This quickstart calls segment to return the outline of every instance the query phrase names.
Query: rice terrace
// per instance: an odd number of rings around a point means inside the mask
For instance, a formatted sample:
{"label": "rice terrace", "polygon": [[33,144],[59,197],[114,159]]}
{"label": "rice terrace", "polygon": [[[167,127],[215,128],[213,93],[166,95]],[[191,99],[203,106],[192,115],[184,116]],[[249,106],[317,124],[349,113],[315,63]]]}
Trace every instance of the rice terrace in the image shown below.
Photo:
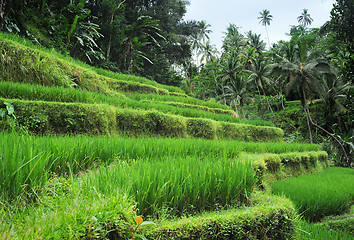
{"label": "rice terrace", "polygon": [[3,0],[0,5],[0,240],[25,239],[239,239],[300,239],[339,240],[354,239],[354,127],[353,77],[354,35],[352,27],[354,20],[354,0],[334,0],[328,21],[318,28],[309,28],[313,20],[306,7],[289,28],[288,39],[270,43],[272,15],[268,9],[255,9],[257,22],[267,31],[267,41],[263,41],[261,35],[241,28],[233,23],[226,25],[220,49],[210,42],[211,26],[207,21],[187,20],[183,18],[195,0],[157,0],[137,1],[115,0],[52,0]]}

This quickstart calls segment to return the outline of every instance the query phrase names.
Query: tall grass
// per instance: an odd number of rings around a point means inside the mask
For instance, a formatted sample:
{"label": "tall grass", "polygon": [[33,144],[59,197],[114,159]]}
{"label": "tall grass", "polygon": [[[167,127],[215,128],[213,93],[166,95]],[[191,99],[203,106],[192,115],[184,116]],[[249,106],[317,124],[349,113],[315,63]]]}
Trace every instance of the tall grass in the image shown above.
{"label": "tall grass", "polygon": [[91,167],[100,162],[110,162],[113,158],[130,159],[144,158],[156,160],[170,156],[182,157],[193,156],[212,156],[216,157],[221,156],[227,156],[234,159],[240,152],[229,143],[219,144],[211,141],[205,142],[196,140],[148,139],[139,139],[116,137],[88,137],[84,136],[66,137],[43,137],[21,136],[13,134],[0,133],[0,169],[0,183],[1,189],[0,196],[6,196],[11,199],[16,197],[24,193],[29,194],[33,194],[33,187],[42,186],[52,173],[56,173],[62,175],[74,174],[80,171]]}
{"label": "tall grass", "polygon": [[[84,90],[79,90],[71,88],[57,87],[49,87],[38,85],[34,85],[19,83],[6,82],[0,81],[0,97],[24,99],[29,100],[38,100],[62,102],[102,103],[105,103],[119,107],[148,110],[154,109],[165,113],[169,113],[186,117],[211,119],[219,121],[238,123],[260,126],[273,126],[275,125],[267,121],[245,120],[238,119],[230,115],[214,113],[197,109],[185,108],[169,105],[168,103],[151,101],[147,102],[128,98],[124,95],[120,93],[114,93],[114,96],[108,96],[104,94],[96,93]],[[166,99],[173,99],[178,100],[185,99],[182,97],[169,96],[171,97]]]}
{"label": "tall grass", "polygon": [[354,236],[349,233],[351,232],[343,231],[335,231],[328,229],[325,227],[318,224],[310,223],[305,222],[307,221],[302,221],[301,220],[300,225],[296,235],[296,239],[307,240],[352,240]]}
{"label": "tall grass", "polygon": [[142,100],[146,100],[164,102],[178,102],[197,105],[205,106],[211,108],[218,108],[226,110],[230,110],[229,106],[214,102],[210,102],[187,96],[181,96],[165,95],[145,94],[137,93],[133,93],[135,94],[129,94],[128,96],[133,99],[141,101]]}
{"label": "tall grass", "polygon": [[112,79],[127,81],[132,82],[137,82],[142,83],[164,89],[168,90],[168,91],[183,95],[184,91],[177,87],[167,86],[145,78],[136,76],[118,73],[114,73],[110,71],[94,67],[91,66],[81,61],[77,60],[73,58],[68,55],[64,55],[58,52],[53,49],[48,49],[44,47],[39,44],[34,43],[24,38],[16,36],[15,34],[11,34],[2,32],[0,32],[0,40],[5,40],[13,42],[24,46],[47,55],[50,55],[51,58],[55,59],[55,58],[63,60],[69,64],[73,64],[84,69],[88,69],[95,72],[100,75],[108,77]]}
{"label": "tall grass", "polygon": [[131,196],[135,197],[138,204],[138,213],[145,215],[149,215],[157,217],[161,210],[165,208],[166,213],[170,215],[192,214],[199,211],[219,209],[236,204],[245,203],[255,186],[255,174],[251,163],[232,160],[226,157],[208,157],[204,158],[192,157],[183,158],[177,157],[166,157],[162,160],[153,162],[149,159],[139,159],[128,162],[118,162],[109,167],[102,167],[97,171],[93,171],[89,176],[85,177],[83,187],[88,190],[95,188],[101,193],[108,196],[124,190]]}
{"label": "tall grass", "polygon": [[303,215],[306,220],[313,221],[319,221],[324,217],[330,215],[335,215],[340,214],[349,209],[351,204],[353,204],[354,196],[354,170],[345,168],[329,168],[323,172],[314,174],[276,182],[271,185],[273,194],[283,195],[283,194],[294,202],[299,212]]}
{"label": "tall grass", "polygon": [[89,168],[96,164],[111,162],[115,157],[123,160],[140,159],[148,159],[152,161],[157,161],[162,159],[171,157],[180,158],[225,158],[234,159],[238,157],[241,151],[252,152],[275,153],[291,151],[305,151],[310,147],[317,145],[273,143],[257,143],[229,141],[217,141],[198,139],[134,138],[118,137],[99,137],[77,136],[45,137],[23,136],[15,134],[9,134],[2,132],[0,135],[0,164],[0,195],[10,198],[14,198],[24,193],[31,194],[35,194],[32,189],[38,186],[42,186],[52,173],[63,175],[70,175]]}
{"label": "tall grass", "polygon": [[105,69],[88,66],[90,68],[98,74],[104,76],[108,77],[112,79],[128,81],[141,83],[154,86],[160,88],[165,89],[172,93],[175,93],[186,96],[184,92],[181,88],[177,87],[160,84],[154,81],[147,79],[146,78],[137,76],[124,74],[120,73],[116,73]]}

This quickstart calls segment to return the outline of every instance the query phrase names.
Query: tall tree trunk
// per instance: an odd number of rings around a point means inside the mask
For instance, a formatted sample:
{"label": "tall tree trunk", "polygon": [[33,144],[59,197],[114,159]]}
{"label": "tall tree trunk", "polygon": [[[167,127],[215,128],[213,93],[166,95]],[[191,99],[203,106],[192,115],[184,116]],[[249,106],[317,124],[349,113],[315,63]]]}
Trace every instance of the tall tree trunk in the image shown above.
{"label": "tall tree trunk", "polygon": [[[107,51],[106,56],[106,61],[109,61],[110,57],[111,48],[112,42],[112,31],[110,31],[109,35],[109,39]],[[110,23],[111,27],[114,19],[114,12],[111,17]]]}
{"label": "tall tree trunk", "polygon": [[310,121],[311,123],[311,124],[320,129],[326,133],[330,136],[336,141],[338,142],[341,147],[346,158],[348,158],[348,156],[346,150],[345,150],[343,142],[341,142],[337,137],[336,138],[334,134],[332,134],[325,129],[318,125],[319,124],[314,123],[312,119],[310,114],[309,109],[307,109],[307,113]]}
{"label": "tall tree trunk", "polygon": [[236,111],[237,116],[239,116],[239,114],[237,106],[236,100],[234,100],[235,111]]}
{"label": "tall tree trunk", "polygon": [[313,143],[312,132],[311,130],[309,117],[307,113],[307,105],[306,107],[305,105],[304,110],[306,117],[307,125],[309,133],[310,141],[311,145]]}
{"label": "tall tree trunk", "polygon": [[267,26],[265,25],[267,37],[268,41],[269,49],[270,51],[271,47],[269,37],[267,29]]}
{"label": "tall tree trunk", "polygon": [[[261,107],[263,106],[262,102],[261,95],[258,84],[255,82],[255,84],[257,88],[259,96],[259,99]],[[262,117],[263,115],[263,111],[260,109],[258,109],[258,111],[261,115]]]}
{"label": "tall tree trunk", "polygon": [[274,113],[270,104],[264,90],[262,86],[261,88],[264,95],[269,108],[270,109],[273,116],[274,117],[275,117]]}
{"label": "tall tree trunk", "polygon": [[10,14],[12,7],[12,0],[0,0],[0,30],[2,30],[4,26],[5,17],[6,17]]}
{"label": "tall tree trunk", "polygon": [[303,101],[302,103],[304,110],[306,118],[308,130],[309,131],[310,143],[312,144],[313,142],[312,133],[311,129],[309,115],[308,117],[307,110],[307,101],[305,93],[304,85],[302,85],[302,101]]}
{"label": "tall tree trunk", "polygon": [[282,77],[281,75],[278,79],[279,83],[280,98],[281,103],[281,107],[284,111],[285,110],[284,103],[284,99],[282,91],[283,85],[282,87],[281,77]]}
{"label": "tall tree trunk", "polygon": [[243,109],[243,105],[240,104],[241,111],[244,119],[246,119],[245,114]]}
{"label": "tall tree trunk", "polygon": [[[111,48],[112,44],[112,31],[110,30],[109,36],[109,40],[106,56],[106,60],[109,61],[110,57]],[[126,0],[125,0],[121,2],[120,2],[116,9],[112,12],[110,23],[110,26],[111,28],[114,20],[114,15],[118,9],[123,5],[121,4],[124,4]]]}

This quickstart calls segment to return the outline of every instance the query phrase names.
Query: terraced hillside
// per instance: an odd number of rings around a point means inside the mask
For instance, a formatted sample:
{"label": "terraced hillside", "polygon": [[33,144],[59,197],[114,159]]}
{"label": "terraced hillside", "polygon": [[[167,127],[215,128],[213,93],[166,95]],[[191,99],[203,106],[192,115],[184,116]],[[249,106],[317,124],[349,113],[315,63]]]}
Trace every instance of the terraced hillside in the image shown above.
{"label": "terraced hillside", "polygon": [[[295,236],[297,214],[291,201],[285,198],[267,194],[270,182],[322,170],[328,166],[327,155],[318,145],[281,143],[283,132],[268,122],[243,120],[233,117],[233,112],[226,106],[212,102],[205,102],[185,95],[179,88],[164,86],[146,79],[114,73],[94,68],[44,49],[38,49],[21,39],[0,35],[0,102],[3,106],[2,111],[0,139],[0,233],[6,239],[128,239],[254,239],[289,239]],[[149,220],[143,222],[139,216]]]}

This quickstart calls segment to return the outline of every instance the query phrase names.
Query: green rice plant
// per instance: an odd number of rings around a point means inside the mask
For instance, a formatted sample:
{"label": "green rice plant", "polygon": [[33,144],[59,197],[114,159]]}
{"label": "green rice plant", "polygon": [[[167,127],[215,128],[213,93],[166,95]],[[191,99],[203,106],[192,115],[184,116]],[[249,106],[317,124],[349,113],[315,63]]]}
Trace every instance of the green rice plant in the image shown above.
{"label": "green rice plant", "polygon": [[54,102],[72,102],[91,103],[89,104],[98,103],[108,103],[116,106],[133,105],[133,101],[125,97],[125,95],[120,93],[114,92],[112,96],[100,93],[91,92],[83,89],[81,90],[73,88],[67,88],[55,86],[44,86],[36,84],[17,83],[5,81],[0,81],[0,97],[12,99],[33,100],[38,100]]}
{"label": "green rice plant", "polygon": [[[35,205],[15,208],[12,204],[9,209],[3,209],[0,204],[0,236],[4,239],[26,239],[30,240],[39,239],[109,239],[113,235],[118,239],[127,239],[132,236],[131,227],[134,226],[133,220],[135,215],[135,203],[127,196],[122,194],[118,194],[105,198],[97,194],[97,191],[83,191],[74,179],[73,183],[67,179],[55,177],[49,181],[38,194],[39,202]],[[65,192],[60,192],[65,188]]]}
{"label": "green rice plant", "polygon": [[[294,148],[299,150],[301,145],[276,143],[264,143],[260,144],[264,148],[255,148],[256,144],[252,143],[222,140],[215,141],[200,139],[179,139],[157,138],[136,138],[116,137],[60,136],[45,137],[24,136],[0,132],[0,149],[4,149],[0,152],[0,195],[5,196],[12,199],[24,193],[34,194],[33,189],[38,186],[42,186],[53,172],[60,175],[66,175],[75,174],[83,170],[90,168],[96,164],[103,162],[108,163],[117,158],[124,160],[137,159],[149,159],[152,161],[159,161],[165,158],[173,157],[178,158],[228,158],[232,159],[238,157],[241,151],[265,153],[292,151]],[[304,144],[302,150],[306,150],[308,145]]]}
{"label": "green rice plant", "polygon": [[[155,109],[156,110],[165,113],[169,113],[186,117],[197,118],[204,118],[219,121],[238,123],[260,126],[275,126],[271,123],[266,121],[246,120],[242,120],[234,117],[230,114],[216,113],[194,108],[175,106],[169,105],[169,103],[162,102],[140,101],[128,98],[124,95],[120,93],[114,92],[112,97],[102,93],[96,93],[85,90],[52,86],[51,87],[38,85],[33,85],[21,83],[6,82],[0,81],[0,97],[15,99],[36,100],[62,102],[102,103],[108,104],[123,108],[127,108],[149,110]],[[212,111],[217,108],[208,108]]]}
{"label": "green rice plant", "polygon": [[159,220],[156,228],[146,232],[146,236],[150,239],[240,239],[280,239],[293,239],[296,226],[295,216],[296,218],[295,210],[290,200],[276,196],[255,192],[251,196],[252,205],[244,207],[232,207],[226,210],[208,212],[204,212],[190,216],[186,216],[176,219],[165,219]]}
{"label": "green rice plant", "polygon": [[165,95],[145,94],[137,93],[133,93],[135,94],[130,94],[127,96],[133,99],[141,101],[142,100],[147,100],[155,102],[157,101],[162,102],[178,102],[197,105],[205,106],[211,108],[218,108],[227,110],[231,110],[229,106],[213,102],[204,101],[202,100],[187,96],[183,96]]}
{"label": "green rice plant", "polygon": [[134,197],[138,205],[138,214],[149,215],[157,217],[159,213],[159,209],[166,209],[167,214],[175,215],[179,216],[183,214],[192,214],[196,212],[223,208],[229,206],[245,203],[253,190],[255,185],[255,178],[253,168],[251,162],[243,162],[223,157],[216,158],[212,157],[198,158],[200,157],[188,157],[184,158],[172,157],[165,157],[160,161],[153,161],[150,159],[137,159],[133,161],[124,161],[116,162],[110,167],[102,167],[92,172],[83,178],[83,187],[89,189],[95,188],[99,192],[105,195],[115,194],[115,192],[125,190],[128,195]]}
{"label": "green rice plant", "polygon": [[320,146],[315,144],[295,143],[272,142],[271,143],[267,142],[250,142],[230,141],[233,142],[238,149],[243,152],[256,153],[273,153],[277,154],[291,152],[299,152],[318,151],[320,150]]}
{"label": "green rice plant", "polygon": [[[152,86],[169,91],[178,95],[184,95],[183,91],[179,88],[170,86],[166,86],[147,79],[142,77],[138,77],[130,75],[115,73],[106,70],[93,67],[78,60],[76,60],[67,55],[61,54],[52,49],[47,49],[24,38],[19,37],[14,34],[12,34],[1,32],[0,35],[0,41],[9,43],[17,45],[16,49],[23,47],[29,48],[28,50],[36,52],[40,59],[38,63],[43,64],[43,58],[49,57],[52,63],[60,62],[64,62],[68,65],[73,65],[75,69],[80,68],[82,69],[78,71],[84,71],[93,72],[97,75],[103,77],[107,77],[112,79],[127,82],[137,83],[136,82]],[[55,70],[55,72],[59,71],[60,73],[60,68]],[[28,69],[22,69],[28,72]],[[41,72],[38,70],[37,74]]]}
{"label": "green rice plant", "polygon": [[318,224],[312,223],[308,223],[305,221],[300,221],[300,224],[296,234],[296,239],[309,240],[353,240],[353,235],[349,233],[351,232],[345,231],[335,231],[328,229],[325,227]]}
{"label": "green rice plant", "polygon": [[[83,136],[43,137],[23,136],[1,132],[0,135],[0,167],[0,196],[10,199],[13,199],[20,195],[25,194],[24,197],[34,197],[35,194],[34,189],[39,186],[42,186],[53,173],[61,175],[70,175],[89,168],[98,163],[103,162],[109,163],[114,158],[118,157],[126,160],[131,159],[144,158],[156,160],[171,156],[181,157],[194,156],[201,156],[228,157],[233,158],[239,155],[239,151],[232,144],[225,142],[220,144],[212,141],[205,142],[198,139],[167,139],[141,138],[141,139],[117,137],[91,137]],[[25,196],[29,193],[31,196]]]}
{"label": "green rice plant", "polygon": [[313,174],[276,182],[271,185],[273,194],[284,195],[292,200],[296,206],[298,210],[306,220],[313,221],[319,221],[324,217],[330,215],[335,215],[340,214],[348,210],[353,202],[354,198],[354,189],[353,185],[354,179],[354,170],[345,168],[329,168],[322,172]]}
{"label": "green rice plant", "polygon": [[105,76],[113,79],[120,80],[135,82],[143,83],[149,85],[168,90],[171,93],[176,93],[181,95],[182,96],[186,96],[181,88],[175,87],[173,86],[163,85],[151,80],[141,77],[130,75],[125,74],[117,73],[107,70],[101,68],[97,68],[89,66],[87,66],[97,73],[97,74]]}

